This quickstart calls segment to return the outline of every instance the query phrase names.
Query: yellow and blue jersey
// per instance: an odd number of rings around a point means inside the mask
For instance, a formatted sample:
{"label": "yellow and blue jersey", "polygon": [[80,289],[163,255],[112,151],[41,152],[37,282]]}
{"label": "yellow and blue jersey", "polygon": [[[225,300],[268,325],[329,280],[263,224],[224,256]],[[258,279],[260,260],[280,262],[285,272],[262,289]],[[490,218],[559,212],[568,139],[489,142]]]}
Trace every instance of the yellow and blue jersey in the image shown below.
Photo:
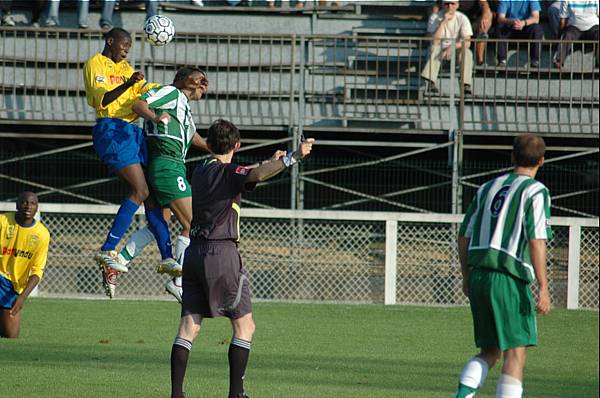
{"label": "yellow and blue jersey", "polygon": [[139,117],[132,109],[133,104],[140,96],[151,88],[161,86],[153,83],[147,83],[146,80],[141,80],[128,89],[115,100],[106,106],[102,106],[102,102],[104,95],[126,82],[135,71],[126,60],[116,63],[111,59],[99,53],[87,61],[84,66],[84,81],[87,100],[88,104],[96,110],[96,118],[117,118],[129,122],[133,122]]}
{"label": "yellow and blue jersey", "polygon": [[27,282],[30,276],[37,275],[41,280],[46,263],[50,238],[47,228],[39,221],[35,221],[33,225],[26,227],[19,225],[15,218],[15,213],[0,214],[0,275],[7,279],[11,282],[16,293],[20,294],[27,287]]}

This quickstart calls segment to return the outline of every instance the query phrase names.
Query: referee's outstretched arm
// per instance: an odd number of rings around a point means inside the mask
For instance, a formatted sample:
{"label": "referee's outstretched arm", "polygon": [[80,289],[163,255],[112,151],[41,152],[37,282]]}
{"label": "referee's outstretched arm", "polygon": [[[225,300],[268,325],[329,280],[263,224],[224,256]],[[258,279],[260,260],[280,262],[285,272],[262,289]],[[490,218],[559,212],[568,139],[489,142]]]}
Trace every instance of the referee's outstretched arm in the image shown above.
{"label": "referee's outstretched arm", "polygon": [[279,153],[279,157],[263,163],[257,167],[251,170],[246,181],[248,183],[261,182],[270,179],[288,167],[290,167],[310,154],[314,140],[313,138],[307,138],[301,142],[297,150],[289,154],[282,152]]}

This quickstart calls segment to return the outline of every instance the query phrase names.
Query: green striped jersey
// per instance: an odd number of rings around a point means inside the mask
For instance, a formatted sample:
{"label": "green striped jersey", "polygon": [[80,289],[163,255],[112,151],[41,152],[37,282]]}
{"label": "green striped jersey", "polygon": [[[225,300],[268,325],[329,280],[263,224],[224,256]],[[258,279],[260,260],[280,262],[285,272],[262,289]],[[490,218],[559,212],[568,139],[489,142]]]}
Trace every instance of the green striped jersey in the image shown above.
{"label": "green striped jersey", "polygon": [[470,238],[468,253],[468,265],[477,268],[487,268],[502,271],[529,282],[536,279],[530,256],[528,241],[535,239],[549,239],[553,236],[549,225],[550,213],[550,198],[548,189],[541,183],[528,176],[510,173],[488,182],[481,186],[466,212],[460,231],[460,235]]}
{"label": "green striped jersey", "polygon": [[171,121],[167,125],[146,120],[144,128],[147,139],[148,149],[150,159],[158,157],[165,157],[184,162],[196,130],[188,100],[185,94],[177,88],[169,85],[151,89],[141,97],[155,113],[157,115],[167,112],[171,117]]}

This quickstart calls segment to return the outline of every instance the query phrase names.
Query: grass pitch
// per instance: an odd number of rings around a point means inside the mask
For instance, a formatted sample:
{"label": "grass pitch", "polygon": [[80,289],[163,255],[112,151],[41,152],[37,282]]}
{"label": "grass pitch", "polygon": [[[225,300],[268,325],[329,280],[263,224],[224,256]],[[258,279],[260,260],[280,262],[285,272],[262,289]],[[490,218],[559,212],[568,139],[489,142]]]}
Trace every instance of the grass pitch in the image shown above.
{"label": "grass pitch", "polygon": [[[324,397],[364,397],[368,398],[411,397],[431,398],[452,396],[463,364],[474,351],[469,308],[435,308],[371,305],[282,304],[259,303],[253,308],[257,327],[246,379],[246,389],[251,398]],[[169,397],[169,356],[179,317],[179,307],[173,302],[37,299],[29,299],[24,310],[21,337],[16,340],[0,339],[1,395],[35,398],[94,397],[104,398]],[[526,397],[598,397],[598,312],[554,310],[550,315],[539,319],[540,346],[530,350],[525,385]],[[231,331],[226,319],[210,319],[205,321],[199,338],[193,347],[186,379],[187,397],[226,397],[228,379],[227,352]],[[493,397],[500,368],[494,368],[478,397]]]}

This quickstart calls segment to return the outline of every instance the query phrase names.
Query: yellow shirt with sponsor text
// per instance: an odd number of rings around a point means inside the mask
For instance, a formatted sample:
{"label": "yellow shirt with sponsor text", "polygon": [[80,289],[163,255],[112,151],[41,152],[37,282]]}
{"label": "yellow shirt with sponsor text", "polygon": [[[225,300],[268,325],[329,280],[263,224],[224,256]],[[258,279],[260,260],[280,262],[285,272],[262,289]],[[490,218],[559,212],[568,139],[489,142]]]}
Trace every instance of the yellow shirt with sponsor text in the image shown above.
{"label": "yellow shirt with sponsor text", "polygon": [[14,290],[19,294],[26,288],[28,279],[32,275],[37,275],[41,280],[46,263],[50,238],[48,230],[40,221],[36,221],[31,227],[24,227],[18,224],[15,219],[15,213],[5,213],[0,215],[0,274],[10,281],[13,285]]}
{"label": "yellow shirt with sponsor text", "polygon": [[132,109],[133,104],[140,96],[151,88],[161,86],[154,83],[148,83],[144,80],[139,81],[129,88],[115,100],[106,106],[102,106],[102,100],[105,94],[113,90],[127,81],[135,71],[126,60],[116,63],[111,59],[99,53],[88,60],[84,66],[84,82],[87,100],[88,104],[96,110],[96,118],[102,118],[106,117],[122,119],[128,122],[133,122],[139,117]]}

